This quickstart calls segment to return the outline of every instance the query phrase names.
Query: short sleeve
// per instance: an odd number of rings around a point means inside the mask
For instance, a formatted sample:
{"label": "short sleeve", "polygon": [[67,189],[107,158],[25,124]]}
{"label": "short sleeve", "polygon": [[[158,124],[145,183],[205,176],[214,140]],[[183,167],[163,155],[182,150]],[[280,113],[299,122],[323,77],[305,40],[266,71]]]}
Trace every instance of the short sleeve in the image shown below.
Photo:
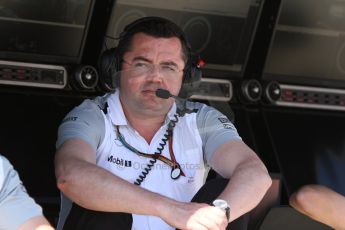
{"label": "short sleeve", "polygon": [[27,194],[26,190],[21,181],[19,177],[17,172],[6,158],[0,155],[0,209],[0,229],[13,230],[17,229],[20,225],[24,223],[30,219],[34,217],[42,215],[42,208]]}
{"label": "short sleeve", "polygon": [[223,144],[228,141],[235,140],[242,140],[232,122],[223,114],[217,110],[210,106],[204,105],[199,110],[197,114],[197,124],[201,137],[203,143],[204,157],[207,163],[209,162],[214,151]]}
{"label": "short sleeve", "polygon": [[63,120],[59,127],[58,132],[58,137],[56,145],[57,148],[63,144],[66,140],[76,138],[81,139],[85,141],[91,145],[94,150],[99,146],[104,138],[105,128],[104,118],[101,110],[96,103],[90,100],[85,100],[82,104],[70,111]]}

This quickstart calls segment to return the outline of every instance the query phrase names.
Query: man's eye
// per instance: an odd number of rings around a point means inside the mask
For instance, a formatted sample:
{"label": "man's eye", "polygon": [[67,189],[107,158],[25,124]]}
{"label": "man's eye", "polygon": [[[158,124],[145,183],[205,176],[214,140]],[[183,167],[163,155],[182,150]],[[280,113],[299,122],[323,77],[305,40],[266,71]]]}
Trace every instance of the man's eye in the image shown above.
{"label": "man's eye", "polygon": [[145,67],[143,68],[148,67],[149,64],[148,63],[140,62],[137,62],[133,63],[134,68],[135,67],[140,67],[138,68],[143,67]]}
{"label": "man's eye", "polygon": [[167,71],[173,72],[177,72],[177,68],[175,66],[169,65],[163,65],[161,66],[162,70]]}

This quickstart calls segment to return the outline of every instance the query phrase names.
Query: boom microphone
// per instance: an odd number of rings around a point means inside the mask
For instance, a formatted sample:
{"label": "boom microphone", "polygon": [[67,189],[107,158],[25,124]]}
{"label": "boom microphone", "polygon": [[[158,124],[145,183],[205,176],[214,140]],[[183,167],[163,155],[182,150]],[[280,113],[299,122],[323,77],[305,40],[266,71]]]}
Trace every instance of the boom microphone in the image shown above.
{"label": "boom microphone", "polygon": [[177,96],[171,94],[168,90],[162,89],[157,89],[156,92],[156,96],[160,98],[167,99],[170,97],[171,97],[177,100],[181,100],[184,101],[184,99]]}
{"label": "boom microphone", "polygon": [[177,101],[182,104],[182,105],[184,109],[183,108],[183,113],[187,112],[188,111],[189,111],[186,106],[187,100],[188,99],[181,98],[177,96],[171,94],[168,90],[162,89],[157,89],[156,92],[156,96],[163,99],[168,99],[170,97],[174,98]]}
{"label": "boom microphone", "polygon": [[173,96],[168,90],[162,89],[157,89],[156,92],[156,96],[164,99],[168,99],[169,97],[173,97]]}

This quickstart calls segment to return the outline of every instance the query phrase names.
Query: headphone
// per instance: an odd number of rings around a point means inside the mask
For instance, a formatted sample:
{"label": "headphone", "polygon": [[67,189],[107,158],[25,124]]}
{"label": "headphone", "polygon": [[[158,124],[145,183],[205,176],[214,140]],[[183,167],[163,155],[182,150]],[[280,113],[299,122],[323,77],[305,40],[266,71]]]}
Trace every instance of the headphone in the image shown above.
{"label": "headphone", "polygon": [[[199,58],[195,61],[192,54],[191,48],[181,28],[174,23],[164,18],[151,16],[153,17],[145,17],[138,19],[127,25],[121,33],[118,39],[119,39],[118,46],[104,51],[100,57],[98,66],[103,80],[103,84],[109,89],[113,89],[119,86],[120,78],[116,76],[119,71],[121,71],[121,66],[122,58],[128,47],[134,34],[141,32],[148,34],[152,33],[154,37],[179,37],[183,48],[187,54],[187,61],[183,71],[184,73],[182,85],[179,96],[185,98],[189,97],[198,87],[201,81],[202,73],[199,64],[203,62]],[[161,29],[155,33],[154,29],[149,30],[152,26],[155,28]],[[159,33],[165,33],[162,35]]]}

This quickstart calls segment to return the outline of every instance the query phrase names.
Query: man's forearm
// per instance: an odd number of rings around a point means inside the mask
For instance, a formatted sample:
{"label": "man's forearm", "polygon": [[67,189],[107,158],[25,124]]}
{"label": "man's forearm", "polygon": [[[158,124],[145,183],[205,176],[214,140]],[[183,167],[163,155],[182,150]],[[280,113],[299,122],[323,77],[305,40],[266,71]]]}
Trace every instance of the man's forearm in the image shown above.
{"label": "man's forearm", "polygon": [[310,217],[335,229],[340,230],[345,229],[345,223],[344,219],[345,209],[345,197],[338,193],[330,189],[325,186],[319,185],[306,185],[301,188],[296,192],[292,194],[289,200],[291,206],[300,212]]}
{"label": "man's forearm", "polygon": [[230,206],[230,222],[237,218],[251,210],[259,203],[267,191],[271,183],[271,179],[268,174],[266,169],[261,166],[263,165],[254,162],[250,163],[247,163],[240,166],[235,170],[228,184],[224,190],[219,197],[221,199],[227,200]]}
{"label": "man's forearm", "polygon": [[57,185],[64,194],[79,205],[85,208],[98,211],[121,212],[141,214],[152,215],[157,215],[161,214],[162,209],[161,205],[172,200],[160,195],[141,188],[120,178],[108,171],[96,165],[95,153],[88,144],[78,139],[67,141],[58,149],[55,159],[55,171],[57,179]]}
{"label": "man's forearm", "polygon": [[141,188],[122,179],[95,165],[85,162],[80,162],[74,164],[74,168],[70,175],[64,179],[60,179],[58,182],[59,189],[73,201],[86,208],[98,211],[121,212],[141,214],[152,215],[158,215],[159,211],[157,209],[161,203],[169,199],[160,195]]}

